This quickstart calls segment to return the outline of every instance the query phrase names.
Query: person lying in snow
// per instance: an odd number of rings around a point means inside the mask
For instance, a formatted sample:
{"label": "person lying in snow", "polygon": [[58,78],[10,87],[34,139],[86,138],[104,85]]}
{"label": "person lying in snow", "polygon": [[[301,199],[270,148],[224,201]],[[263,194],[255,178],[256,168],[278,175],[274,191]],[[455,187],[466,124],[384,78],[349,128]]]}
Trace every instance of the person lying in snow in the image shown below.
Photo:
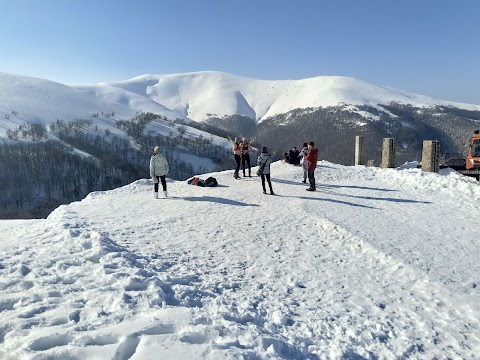
{"label": "person lying in snow", "polygon": [[205,180],[201,179],[197,177],[193,177],[187,181],[187,183],[195,186],[206,187],[214,187],[218,186],[218,183],[215,177],[210,177]]}

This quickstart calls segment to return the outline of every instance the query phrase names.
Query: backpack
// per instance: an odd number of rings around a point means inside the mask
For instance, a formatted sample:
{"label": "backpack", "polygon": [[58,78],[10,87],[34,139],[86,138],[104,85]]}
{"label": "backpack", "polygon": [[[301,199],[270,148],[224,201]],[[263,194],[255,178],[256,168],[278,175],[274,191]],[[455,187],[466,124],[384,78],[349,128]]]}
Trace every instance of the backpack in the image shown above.
{"label": "backpack", "polygon": [[210,177],[205,180],[205,185],[208,187],[216,187],[218,184],[217,180],[213,177]]}

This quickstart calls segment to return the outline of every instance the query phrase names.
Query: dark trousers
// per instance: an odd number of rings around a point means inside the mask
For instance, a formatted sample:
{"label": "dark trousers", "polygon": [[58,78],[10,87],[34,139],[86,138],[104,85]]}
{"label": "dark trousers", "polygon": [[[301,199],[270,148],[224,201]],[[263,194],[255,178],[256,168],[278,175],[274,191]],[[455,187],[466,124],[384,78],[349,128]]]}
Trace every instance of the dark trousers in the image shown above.
{"label": "dark trousers", "polygon": [[242,160],[243,174],[245,177],[245,162],[247,162],[248,170],[249,177],[251,175],[251,171],[250,158],[249,154],[242,154]]}
{"label": "dark trousers", "polygon": [[157,192],[158,192],[159,188],[159,184],[158,180],[160,180],[162,184],[163,190],[163,191],[167,191],[166,178],[166,176],[156,176],[158,182],[154,183],[154,191]]}
{"label": "dark trousers", "polygon": [[315,189],[316,189],[315,184],[315,179],[314,175],[315,169],[311,170],[309,168],[308,173],[308,177],[310,185],[310,188]]}
{"label": "dark trousers", "polygon": [[235,174],[237,175],[239,174],[240,164],[241,156],[235,154],[234,157],[236,164]]}
{"label": "dark trousers", "polygon": [[267,181],[271,192],[273,193],[273,191],[271,181],[270,174],[261,174],[261,178],[262,182],[263,191],[266,192],[265,179],[265,177]]}

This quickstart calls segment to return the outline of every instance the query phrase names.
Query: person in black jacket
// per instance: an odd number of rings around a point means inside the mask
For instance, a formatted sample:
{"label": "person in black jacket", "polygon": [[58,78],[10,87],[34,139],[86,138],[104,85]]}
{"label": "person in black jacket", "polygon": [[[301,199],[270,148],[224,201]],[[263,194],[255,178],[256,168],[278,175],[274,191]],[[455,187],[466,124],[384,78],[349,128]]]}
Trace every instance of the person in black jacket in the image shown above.
{"label": "person in black jacket", "polygon": [[265,178],[267,181],[269,186],[270,192],[271,195],[275,195],[274,194],[271,183],[270,172],[271,157],[269,153],[268,155],[268,151],[267,147],[263,147],[262,152],[259,156],[257,160],[257,164],[259,168],[257,174],[261,176],[263,192],[265,195],[266,193]]}
{"label": "person in black jacket", "polygon": [[290,164],[299,165],[300,163],[300,154],[297,148],[295,147],[293,147],[293,149],[289,151],[289,162]]}

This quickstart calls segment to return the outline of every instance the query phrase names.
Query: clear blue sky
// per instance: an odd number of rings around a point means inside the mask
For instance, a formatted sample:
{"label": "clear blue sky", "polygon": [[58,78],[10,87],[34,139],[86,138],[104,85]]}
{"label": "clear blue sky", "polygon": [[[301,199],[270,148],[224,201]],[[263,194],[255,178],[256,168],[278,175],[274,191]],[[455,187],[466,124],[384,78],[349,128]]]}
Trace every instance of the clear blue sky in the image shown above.
{"label": "clear blue sky", "polygon": [[296,79],[325,75],[352,76],[369,82],[443,99],[480,104],[480,1],[470,0],[235,0],[0,0],[0,71],[44,78],[68,84],[83,84],[121,80],[148,73],[162,74],[209,70],[216,70],[258,79]]}

